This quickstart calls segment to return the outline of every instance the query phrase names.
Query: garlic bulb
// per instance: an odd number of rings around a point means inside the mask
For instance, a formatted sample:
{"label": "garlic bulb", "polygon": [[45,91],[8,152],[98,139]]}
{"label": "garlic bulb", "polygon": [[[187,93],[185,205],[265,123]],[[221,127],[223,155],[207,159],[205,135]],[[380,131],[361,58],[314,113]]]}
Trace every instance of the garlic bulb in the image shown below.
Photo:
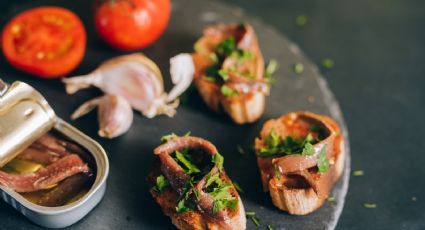
{"label": "garlic bulb", "polygon": [[99,136],[107,138],[113,138],[121,135],[127,131],[130,127],[132,123],[133,119],[133,113],[132,109],[130,105],[125,99],[120,96],[108,94],[91,100],[90,100],[81,105],[71,116],[72,119],[76,119],[86,114],[98,106],[98,114],[99,130],[98,132]]}
{"label": "garlic bulb", "polygon": [[[148,118],[152,118],[160,114],[165,114],[171,117],[175,114],[179,103],[178,96],[186,90],[190,85],[186,81],[182,81],[172,76],[175,86],[171,91],[172,93],[170,98],[164,91],[163,80],[160,70],[154,62],[142,54],[138,53],[117,57],[105,62],[92,72],[86,75],[63,79],[66,86],[66,90],[68,94],[72,94],[83,88],[94,86],[100,89],[104,92],[108,94],[118,95],[127,100],[134,109],[139,111]],[[194,75],[190,73],[190,78]]]}

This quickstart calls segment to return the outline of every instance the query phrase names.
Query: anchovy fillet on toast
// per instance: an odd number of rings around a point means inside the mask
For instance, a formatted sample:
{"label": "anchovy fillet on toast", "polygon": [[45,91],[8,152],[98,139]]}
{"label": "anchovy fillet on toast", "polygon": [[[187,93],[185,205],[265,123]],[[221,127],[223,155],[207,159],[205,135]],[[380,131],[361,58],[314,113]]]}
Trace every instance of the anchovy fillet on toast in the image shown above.
{"label": "anchovy fillet on toast", "polygon": [[166,142],[157,147],[154,152],[158,157],[157,161],[147,179],[153,187],[150,191],[155,201],[159,204],[165,215],[169,216],[174,224],[178,229],[189,230],[218,229],[233,230],[242,230],[246,228],[246,220],[244,208],[238,193],[223,168],[223,158],[212,143],[201,138],[189,136],[180,137],[173,135],[163,139]]}
{"label": "anchovy fillet on toast", "polygon": [[344,141],[338,124],[332,119],[326,116],[319,115],[309,112],[293,112],[276,119],[271,119],[264,124],[259,137],[255,141],[255,148],[263,186],[265,192],[269,191],[273,204],[280,209],[288,212],[294,215],[304,215],[312,212],[319,208],[328,196],[334,184],[338,179],[342,173],[344,164]]}
{"label": "anchovy fillet on toast", "polygon": [[233,121],[239,124],[255,122],[263,113],[265,105],[265,96],[269,94],[269,87],[267,79],[265,78],[263,57],[258,44],[257,38],[253,29],[249,24],[218,24],[220,25],[211,26],[204,28],[204,34],[195,44],[195,51],[192,55],[193,62],[195,67],[194,82],[200,94],[207,105],[215,111],[219,111],[222,109],[231,117]]}

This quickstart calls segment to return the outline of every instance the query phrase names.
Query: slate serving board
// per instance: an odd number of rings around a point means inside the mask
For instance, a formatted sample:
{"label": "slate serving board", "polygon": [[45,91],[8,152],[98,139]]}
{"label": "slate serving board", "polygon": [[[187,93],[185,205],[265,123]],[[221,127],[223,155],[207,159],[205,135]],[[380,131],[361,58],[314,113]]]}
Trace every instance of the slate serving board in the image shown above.
{"label": "slate serving board", "polygon": [[[173,229],[171,222],[162,213],[149,194],[149,187],[145,180],[153,158],[152,149],[159,144],[159,139],[162,135],[174,132],[181,135],[190,130],[193,135],[205,138],[213,142],[225,158],[225,168],[232,179],[240,184],[245,192],[241,194],[246,210],[255,212],[261,223],[263,229],[270,224],[275,229],[334,229],[342,210],[349,180],[350,164],[348,133],[338,104],[317,67],[307,59],[296,45],[270,27],[260,21],[245,14],[241,9],[220,3],[195,0],[177,0],[172,2],[173,9],[169,27],[160,40],[152,46],[141,51],[160,65],[168,89],[172,88],[168,71],[170,57],[181,52],[191,52],[193,43],[201,34],[202,29],[205,25],[217,22],[247,22],[253,25],[258,35],[263,54],[266,60],[273,58],[279,62],[280,68],[276,74],[276,81],[267,100],[265,113],[260,120],[253,124],[240,126],[233,123],[225,116],[213,113],[205,106],[195,91],[189,91],[186,102],[179,107],[177,115],[173,118],[162,116],[152,119],[148,119],[139,114],[135,115],[133,126],[126,135],[113,140],[106,140],[97,136],[97,125],[96,112],[71,123],[100,142],[108,153],[111,167],[107,191],[103,201],[89,215],[68,229]],[[268,194],[262,192],[260,177],[254,154],[250,150],[254,139],[266,120],[280,116],[286,112],[305,110],[329,115],[338,121],[346,138],[346,148],[347,154],[344,173],[332,192],[335,199],[332,203],[326,202],[318,211],[306,216],[292,216],[280,211],[273,206]],[[37,2],[21,1],[12,2],[3,9],[1,19],[2,26],[15,14],[25,9],[40,5],[56,5],[63,6],[75,12],[82,18],[88,32],[88,45],[86,55],[82,63],[72,74],[82,74],[92,71],[104,60],[122,54],[104,45],[95,34],[92,21],[92,8],[90,2],[85,0],[69,1],[42,0]],[[2,56],[0,67],[1,78],[10,83],[17,79],[28,83],[43,93],[59,116],[69,121],[69,115],[83,102],[101,94],[97,89],[84,90],[72,96],[67,96],[60,80],[42,80],[29,76],[10,67]],[[0,201],[0,229],[40,229],[30,222],[8,205]],[[294,63],[302,63],[305,71],[297,75],[291,70]],[[247,153],[242,156],[237,150],[236,145],[242,145]],[[255,225],[248,220],[248,229],[256,229]]]}

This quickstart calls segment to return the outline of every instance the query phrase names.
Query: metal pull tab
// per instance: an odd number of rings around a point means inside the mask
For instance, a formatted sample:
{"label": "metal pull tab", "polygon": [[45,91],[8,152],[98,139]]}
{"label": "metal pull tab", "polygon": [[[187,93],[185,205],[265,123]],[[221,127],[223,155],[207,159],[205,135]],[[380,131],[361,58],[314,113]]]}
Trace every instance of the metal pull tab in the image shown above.
{"label": "metal pull tab", "polygon": [[37,139],[51,129],[55,123],[56,117],[54,112],[42,95],[32,87],[22,82],[15,82],[9,85],[0,79],[0,163],[0,167],[3,166],[15,157]]}
{"label": "metal pull tab", "polygon": [[8,89],[8,85],[0,78],[0,96],[3,96],[7,90]]}

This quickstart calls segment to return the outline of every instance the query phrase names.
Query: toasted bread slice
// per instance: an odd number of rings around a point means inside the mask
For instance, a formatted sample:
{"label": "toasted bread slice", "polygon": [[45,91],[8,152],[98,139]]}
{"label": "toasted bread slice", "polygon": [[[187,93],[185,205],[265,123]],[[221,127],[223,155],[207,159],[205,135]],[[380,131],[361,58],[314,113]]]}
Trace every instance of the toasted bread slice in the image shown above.
{"label": "toasted bread slice", "polygon": [[[194,46],[199,48],[191,55],[195,66],[195,75],[194,77],[195,85],[206,104],[216,112],[223,111],[229,115],[233,121],[239,124],[250,123],[254,122],[263,114],[265,106],[265,96],[268,95],[269,88],[264,77],[264,61],[258,45],[257,39],[252,27],[246,24],[242,25],[231,24],[227,25],[219,25],[207,27],[204,31],[204,36],[199,39]],[[230,37],[235,38],[239,50],[243,50],[249,52],[253,57],[247,60],[239,61],[230,55],[219,61],[211,60],[211,55],[216,56],[216,50],[220,43]],[[220,65],[219,70],[228,73],[228,79],[222,80],[221,78],[215,79],[208,75],[210,68],[215,65]],[[220,90],[223,86],[232,91],[231,95],[226,95]]]}
{"label": "toasted bread slice", "polygon": [[[150,192],[155,200],[160,206],[165,215],[169,216],[172,222],[178,229],[187,230],[202,230],[212,229],[217,230],[221,229],[226,230],[242,230],[246,228],[246,220],[244,207],[240,197],[230,179],[226,174],[222,165],[223,161],[222,157],[212,143],[200,138],[187,136],[183,137],[174,136],[172,139],[161,145],[154,150],[155,154],[159,156],[157,161],[147,179],[149,183],[153,186]],[[191,164],[203,170],[194,174],[184,170],[178,162],[182,160],[182,156],[176,157],[177,153],[186,152],[188,154],[193,150],[192,155],[184,155],[193,163],[185,161],[184,165]],[[230,206],[226,205],[216,209],[216,201],[230,198],[234,204]],[[168,184],[165,188],[158,189],[157,182],[159,176],[166,179]],[[216,199],[212,193],[220,190],[221,186],[225,186],[226,190],[221,190],[220,197]],[[178,211],[181,201],[187,209]],[[185,202],[189,202],[187,207]]]}
{"label": "toasted bread slice", "polygon": [[[257,157],[263,184],[264,191],[269,191],[273,204],[280,209],[294,215],[304,215],[312,212],[319,208],[328,196],[334,184],[339,178],[343,171],[345,154],[344,141],[337,123],[328,117],[323,116],[307,112],[299,112],[295,113],[291,113],[280,118],[271,120],[264,125],[259,138],[256,139],[256,147],[257,152],[265,146],[265,140],[272,130],[277,133],[282,137],[294,135],[298,135],[299,131],[294,134],[293,129],[296,120],[300,118],[305,119],[312,124],[321,125],[325,137],[313,146],[322,149],[324,145],[328,146],[326,156],[330,166],[326,172],[319,173],[315,162],[317,156],[285,155],[281,155],[274,157]],[[313,158],[313,165],[308,165],[310,159],[303,159],[303,164],[298,161],[292,161],[294,165],[288,165],[278,168],[279,172],[275,172],[278,161],[287,160],[290,158]]]}
{"label": "toasted bread slice", "polygon": [[165,215],[171,218],[172,223],[180,230],[217,230],[221,229],[226,230],[241,230],[246,229],[246,220],[244,207],[242,202],[239,197],[238,206],[234,209],[237,210],[236,214],[223,225],[223,223],[218,223],[210,218],[206,218],[200,211],[189,211],[181,213],[176,213],[176,205],[178,201],[179,195],[170,188],[160,193],[151,188],[150,192],[151,194],[162,210]]}

